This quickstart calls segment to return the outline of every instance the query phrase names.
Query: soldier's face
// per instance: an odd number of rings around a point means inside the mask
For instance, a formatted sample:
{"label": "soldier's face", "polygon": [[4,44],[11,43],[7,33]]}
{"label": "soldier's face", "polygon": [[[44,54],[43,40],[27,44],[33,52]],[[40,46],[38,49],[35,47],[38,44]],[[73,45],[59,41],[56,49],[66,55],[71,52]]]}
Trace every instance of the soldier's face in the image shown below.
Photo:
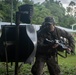
{"label": "soldier's face", "polygon": [[54,31],[55,27],[52,23],[50,26],[50,31]]}
{"label": "soldier's face", "polygon": [[54,31],[55,27],[53,24],[47,23],[45,24],[49,31],[50,30],[51,32]]}

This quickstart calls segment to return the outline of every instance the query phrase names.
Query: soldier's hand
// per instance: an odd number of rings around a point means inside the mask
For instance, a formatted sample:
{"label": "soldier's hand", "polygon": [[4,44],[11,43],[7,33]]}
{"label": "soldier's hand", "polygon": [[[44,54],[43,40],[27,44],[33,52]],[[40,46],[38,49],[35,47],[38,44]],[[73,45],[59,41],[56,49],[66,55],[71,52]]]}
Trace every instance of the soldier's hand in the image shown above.
{"label": "soldier's hand", "polygon": [[72,53],[71,52],[71,48],[68,48],[67,51],[68,54]]}
{"label": "soldier's hand", "polygon": [[52,48],[57,48],[59,45],[60,44],[54,44]]}

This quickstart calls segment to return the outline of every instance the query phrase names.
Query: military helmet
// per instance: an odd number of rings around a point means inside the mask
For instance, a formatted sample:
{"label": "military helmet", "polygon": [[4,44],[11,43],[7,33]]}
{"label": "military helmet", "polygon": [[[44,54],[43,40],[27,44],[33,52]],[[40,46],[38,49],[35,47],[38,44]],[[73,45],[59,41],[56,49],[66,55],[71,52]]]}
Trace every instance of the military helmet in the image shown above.
{"label": "military helmet", "polygon": [[49,25],[53,24],[54,26],[55,22],[55,21],[53,17],[46,17],[44,21],[45,24],[49,24]]}

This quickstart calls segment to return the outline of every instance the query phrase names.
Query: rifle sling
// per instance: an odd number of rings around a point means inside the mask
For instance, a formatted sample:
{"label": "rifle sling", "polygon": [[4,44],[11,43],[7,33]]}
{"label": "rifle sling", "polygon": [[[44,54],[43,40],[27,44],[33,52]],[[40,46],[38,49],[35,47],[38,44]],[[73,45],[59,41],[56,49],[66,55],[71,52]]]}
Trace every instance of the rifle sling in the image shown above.
{"label": "rifle sling", "polygon": [[[65,56],[64,56],[59,53],[58,52],[57,50],[57,54],[62,57],[65,58],[67,57],[67,52],[65,52]],[[60,39],[60,36],[57,29],[56,28],[57,36],[58,38],[56,39]]]}
{"label": "rifle sling", "polygon": [[64,58],[68,57],[67,56],[67,55],[64,56],[57,52],[58,55]]}

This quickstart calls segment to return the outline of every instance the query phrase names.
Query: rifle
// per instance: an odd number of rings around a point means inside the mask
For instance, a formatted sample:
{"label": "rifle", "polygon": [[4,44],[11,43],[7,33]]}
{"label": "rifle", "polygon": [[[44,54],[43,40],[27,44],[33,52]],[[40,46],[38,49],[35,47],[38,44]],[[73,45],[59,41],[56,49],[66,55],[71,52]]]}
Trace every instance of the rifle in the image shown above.
{"label": "rifle", "polygon": [[[65,44],[67,44],[66,41],[62,40],[64,39],[56,40],[58,39],[52,40],[50,40],[46,38],[44,41],[44,43],[48,45],[53,46],[56,44],[58,44],[58,46],[63,52],[65,50],[66,51],[66,55],[64,56],[57,52],[57,54],[64,58],[68,57],[67,56],[67,52],[68,54],[72,53],[68,50],[69,46],[67,45]],[[57,48],[56,47],[56,49],[57,49]]]}

